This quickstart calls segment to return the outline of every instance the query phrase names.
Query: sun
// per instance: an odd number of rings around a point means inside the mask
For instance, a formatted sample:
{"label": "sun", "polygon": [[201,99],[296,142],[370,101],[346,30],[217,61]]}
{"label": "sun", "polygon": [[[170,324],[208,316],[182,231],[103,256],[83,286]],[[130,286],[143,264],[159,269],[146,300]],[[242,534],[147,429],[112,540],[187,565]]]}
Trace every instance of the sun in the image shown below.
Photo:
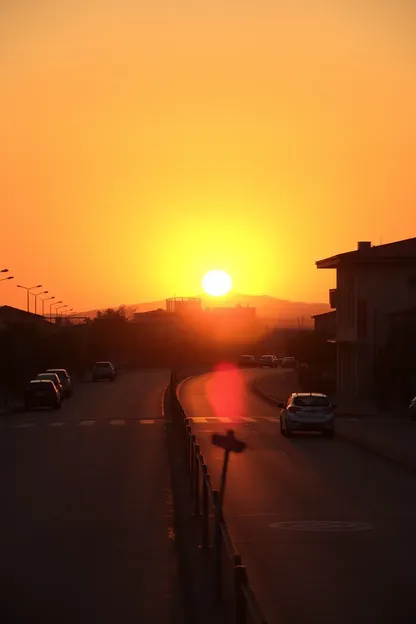
{"label": "sun", "polygon": [[229,274],[222,270],[212,270],[205,274],[202,280],[202,287],[206,294],[213,296],[222,296],[226,294],[231,290],[232,286],[232,280]]}

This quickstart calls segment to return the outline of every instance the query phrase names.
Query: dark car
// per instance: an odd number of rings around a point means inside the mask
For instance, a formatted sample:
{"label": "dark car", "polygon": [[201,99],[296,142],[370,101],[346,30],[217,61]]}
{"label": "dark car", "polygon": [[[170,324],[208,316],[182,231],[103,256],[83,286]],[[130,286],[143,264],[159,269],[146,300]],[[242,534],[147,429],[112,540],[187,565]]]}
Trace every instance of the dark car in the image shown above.
{"label": "dark car", "polygon": [[277,357],[273,355],[262,355],[259,361],[259,366],[260,368],[265,367],[275,368],[277,365]]}
{"label": "dark car", "polygon": [[71,397],[73,392],[72,380],[66,369],[61,369],[55,368],[57,369],[49,369],[45,372],[50,373],[56,373],[63,387],[65,397]]}
{"label": "dark car", "polygon": [[24,402],[24,406],[26,411],[36,408],[49,408],[60,409],[61,405],[61,399],[59,391],[53,382],[54,381],[43,379],[36,379],[31,381],[25,389]]}
{"label": "dark car", "polygon": [[59,391],[61,400],[64,398],[64,389],[58,376],[56,373],[48,372],[44,372],[46,373],[41,373],[36,376],[36,379],[45,380],[49,380],[53,382],[58,390]]}
{"label": "dark car", "polygon": [[248,367],[247,368],[257,367],[257,363],[255,357],[252,355],[241,355],[238,360],[238,366],[242,368]]}
{"label": "dark car", "polygon": [[96,362],[93,367],[92,378],[94,382],[102,380],[107,380],[114,381],[116,376],[116,372],[114,367],[111,362],[106,362]]}

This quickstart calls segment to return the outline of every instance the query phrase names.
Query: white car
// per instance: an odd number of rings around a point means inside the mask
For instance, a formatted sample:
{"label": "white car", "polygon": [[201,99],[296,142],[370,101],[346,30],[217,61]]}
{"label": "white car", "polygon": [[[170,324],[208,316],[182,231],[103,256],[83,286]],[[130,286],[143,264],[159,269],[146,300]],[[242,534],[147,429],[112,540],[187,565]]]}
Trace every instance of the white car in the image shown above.
{"label": "white car", "polygon": [[334,430],[335,410],[336,406],[332,404],[326,395],[321,393],[310,393],[302,392],[300,393],[292,393],[285,405],[279,402],[279,406],[283,409],[280,415],[280,430],[282,435],[289,437],[296,431],[317,431],[322,433],[325,437],[334,438]]}

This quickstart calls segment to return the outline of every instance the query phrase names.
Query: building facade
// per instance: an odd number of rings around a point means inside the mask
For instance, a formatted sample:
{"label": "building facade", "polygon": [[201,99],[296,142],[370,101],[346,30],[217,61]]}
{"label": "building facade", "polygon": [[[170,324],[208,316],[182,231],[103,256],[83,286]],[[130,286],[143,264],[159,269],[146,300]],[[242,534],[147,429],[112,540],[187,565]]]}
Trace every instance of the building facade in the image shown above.
{"label": "building facade", "polygon": [[336,289],[330,290],[330,304],[336,311],[336,326],[335,339],[337,346],[337,388],[339,392],[360,397],[367,397],[374,394],[378,369],[377,364],[380,352],[386,343],[388,338],[391,314],[398,310],[404,310],[416,305],[416,238],[373,247],[370,242],[359,242],[356,250],[321,260],[316,263],[318,269],[336,269]]}

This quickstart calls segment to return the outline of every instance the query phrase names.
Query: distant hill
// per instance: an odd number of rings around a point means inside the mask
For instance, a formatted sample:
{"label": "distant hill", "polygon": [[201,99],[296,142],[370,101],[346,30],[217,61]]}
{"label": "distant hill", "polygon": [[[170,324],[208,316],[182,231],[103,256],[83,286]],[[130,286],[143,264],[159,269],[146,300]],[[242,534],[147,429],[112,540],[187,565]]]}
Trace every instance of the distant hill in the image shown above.
{"label": "distant hill", "polygon": [[[213,307],[236,306],[236,305],[249,306],[256,308],[258,318],[271,323],[285,323],[289,321],[295,322],[299,319],[302,325],[310,325],[312,315],[328,312],[330,308],[329,304],[324,303],[296,302],[276,298],[276,297],[265,295],[247,295],[234,293],[217,301],[212,298],[201,296],[202,304],[204,308]],[[140,312],[144,312],[166,307],[165,299],[157,301],[147,302],[124,306],[128,313]],[[92,310],[82,313],[86,316],[94,319],[99,310]]]}

